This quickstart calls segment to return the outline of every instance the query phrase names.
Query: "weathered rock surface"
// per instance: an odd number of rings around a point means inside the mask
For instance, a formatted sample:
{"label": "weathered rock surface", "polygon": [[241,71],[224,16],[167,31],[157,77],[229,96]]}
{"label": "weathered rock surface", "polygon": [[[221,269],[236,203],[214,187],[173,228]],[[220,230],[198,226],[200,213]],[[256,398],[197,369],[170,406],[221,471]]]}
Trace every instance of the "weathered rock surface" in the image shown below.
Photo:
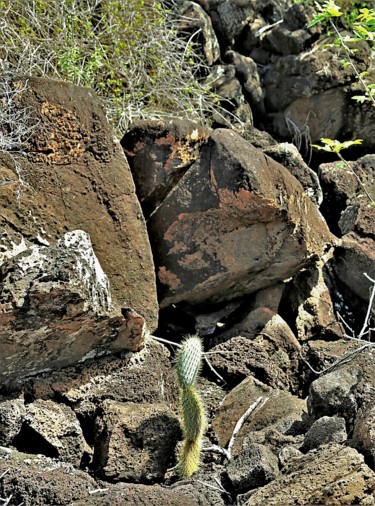
{"label": "weathered rock surface", "polygon": [[66,82],[29,77],[27,89],[17,96],[17,105],[21,108],[29,107],[39,125],[35,133],[28,141],[25,150],[28,160],[20,160],[20,168],[24,185],[20,187],[20,180],[11,157],[5,154],[0,156],[0,172],[9,183],[0,186],[1,234],[2,258],[12,255],[13,248],[25,242],[37,245],[53,244],[68,231],[82,229],[90,235],[95,253],[110,282],[113,297],[120,307],[129,307],[144,316],[151,331],[157,326],[157,304],[153,263],[145,225],[137,199],[130,171],[120,147],[114,140],[98,98],[90,89],[75,86]]}
{"label": "weathered rock surface", "polygon": [[149,486],[134,484],[113,484],[103,492],[92,495],[88,498],[73,502],[70,506],[121,506],[125,505],[130,506],[161,506],[198,506],[199,503],[192,500],[188,497],[169,490],[167,488],[158,486]]}
{"label": "weathered rock surface", "polygon": [[[112,300],[108,279],[104,273],[94,252],[88,234],[78,230],[67,233],[52,246],[38,246],[24,240],[15,247],[15,255],[2,261],[0,268],[0,382],[17,379],[23,376],[57,368],[98,356],[123,350],[137,350],[142,347],[146,331],[145,319],[133,310],[120,310]],[[4,253],[5,258],[13,253],[8,251]]]}
{"label": "weathered rock surface", "polygon": [[229,441],[236,423],[249,407],[254,402],[261,396],[269,399],[263,406],[252,413],[242,427],[236,438],[233,450],[234,455],[238,453],[247,434],[258,432],[272,428],[283,434],[291,435],[300,434],[304,426],[303,417],[307,410],[306,401],[298,398],[287,392],[269,387],[249,376],[230,392],[226,397],[218,409],[215,417],[212,422],[212,427],[220,445],[225,448]]}
{"label": "weathered rock surface", "polygon": [[177,442],[180,435],[180,425],[175,415],[165,404],[159,403],[142,404],[129,402],[123,403],[107,400],[102,403],[97,415],[97,434],[94,453],[94,465],[102,476],[111,481],[131,481],[137,483],[148,483],[161,480],[172,462]]}
{"label": "weathered rock surface", "polygon": [[121,144],[130,166],[136,187],[137,194],[146,218],[157,208],[174,186],[199,156],[200,148],[210,134],[210,130],[202,127],[195,123],[185,120],[172,120],[168,121],[138,121],[133,124],[121,140]]}
{"label": "weathered rock surface", "polygon": [[83,458],[84,453],[91,454],[92,452],[85,440],[78,420],[74,412],[70,407],[47,400],[38,399],[34,402],[26,406],[26,412],[23,418],[23,425],[14,444],[21,448],[21,450],[30,453],[39,453],[43,449],[44,454],[79,467]]}
{"label": "weathered rock surface", "polygon": [[24,404],[24,400],[20,397],[15,399],[10,399],[0,402],[0,445],[5,446],[10,445],[14,438],[20,431],[25,413],[26,413],[26,408]]}
{"label": "weathered rock surface", "polygon": [[323,200],[323,194],[318,176],[304,161],[298,149],[294,144],[286,143],[280,143],[264,148],[263,150],[266,154],[288,169],[295,178],[300,182],[308,196],[309,196],[319,207]]}
{"label": "weathered rock surface", "polygon": [[228,478],[237,493],[242,493],[254,488],[263,486],[275,479],[278,473],[278,459],[266,446],[255,443],[250,443],[239,452],[229,463],[227,467]]}
{"label": "weathered rock surface", "polygon": [[298,384],[298,379],[296,375],[298,368],[298,361],[300,346],[292,331],[279,315],[273,315],[256,337],[248,338],[241,333],[236,337],[231,338],[224,343],[214,347],[210,351],[215,353],[210,357],[211,363],[219,373],[231,386],[235,386],[248,376],[251,375],[271,387],[295,391]]}
{"label": "weathered rock surface", "polygon": [[308,451],[328,443],[340,443],[346,440],[347,438],[345,419],[337,416],[331,417],[324,416],[315,421],[305,435],[303,445],[303,449]]}
{"label": "weathered rock surface", "polygon": [[338,322],[336,313],[337,309],[336,303],[339,299],[337,290],[333,283],[332,276],[329,268],[333,253],[333,249],[320,258],[306,269],[299,271],[286,285],[280,307],[280,311],[294,328],[299,341],[305,341],[324,337],[338,339],[343,336],[343,332],[342,328]]}
{"label": "weathered rock surface", "polygon": [[0,497],[5,498],[12,496],[10,504],[22,504],[26,506],[44,506],[48,505],[61,506],[68,506],[74,501],[84,498],[90,498],[90,492],[98,488],[95,480],[86,473],[75,470],[72,466],[41,455],[35,456],[10,450],[6,451],[0,448],[0,474],[2,478],[0,482]]}
{"label": "weathered rock surface", "polygon": [[162,402],[176,406],[177,390],[176,378],[170,362],[170,356],[167,348],[151,338],[147,338],[143,349],[136,353],[128,352],[121,358],[108,357],[75,365],[59,371],[43,374],[24,382],[24,388],[30,398],[52,398],[57,397],[75,408],[81,402],[97,403],[105,399],[111,399],[121,402],[137,402],[141,403]]}
{"label": "weathered rock surface", "polygon": [[349,428],[353,427],[354,422],[359,408],[364,402],[374,398],[375,378],[373,367],[375,355],[375,350],[373,344],[360,343],[359,341],[357,351],[348,352],[345,356],[341,358],[342,362],[336,366],[333,370],[315,380],[311,385],[308,398],[308,405],[310,414],[316,419],[325,416],[339,416],[345,419]]}
{"label": "weathered rock surface", "polygon": [[292,459],[274,481],[252,493],[248,499],[241,504],[249,506],[309,505],[315,504],[331,506],[335,505],[340,506],[344,504],[369,505],[375,505],[375,474],[364,462],[363,456],[353,449],[335,444],[323,446],[317,450],[312,451],[300,458]]}
{"label": "weathered rock surface", "polygon": [[309,262],[314,255],[319,255],[331,236],[316,207],[304,193],[300,184],[285,168],[264,155],[233,132],[218,128],[202,148],[200,160],[189,169],[149,219],[148,226],[155,256],[161,308],[184,300],[194,303],[217,302],[251,293],[289,277]]}

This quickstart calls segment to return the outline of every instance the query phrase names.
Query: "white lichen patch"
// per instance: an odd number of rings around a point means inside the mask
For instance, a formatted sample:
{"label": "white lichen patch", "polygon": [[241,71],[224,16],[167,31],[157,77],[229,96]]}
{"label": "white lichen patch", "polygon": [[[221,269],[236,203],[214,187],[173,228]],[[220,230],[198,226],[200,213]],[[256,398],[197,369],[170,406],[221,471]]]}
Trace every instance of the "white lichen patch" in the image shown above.
{"label": "white lichen patch", "polygon": [[112,303],[108,278],[104,272],[93,249],[89,234],[80,230],[75,230],[65,234],[61,240],[57,241],[56,246],[60,248],[63,247],[73,250],[77,253],[77,261],[74,268],[78,277],[86,286],[90,294],[90,306],[100,314],[104,310],[109,312],[112,308]]}

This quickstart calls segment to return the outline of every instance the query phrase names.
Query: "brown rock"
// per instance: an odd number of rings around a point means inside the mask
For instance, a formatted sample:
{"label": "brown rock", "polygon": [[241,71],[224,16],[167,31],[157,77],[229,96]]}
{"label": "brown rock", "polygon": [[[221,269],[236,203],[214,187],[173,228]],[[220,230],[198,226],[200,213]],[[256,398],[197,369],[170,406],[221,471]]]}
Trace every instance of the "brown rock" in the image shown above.
{"label": "brown rock", "polygon": [[138,196],[146,219],[152,212],[164,199],[178,181],[199,156],[199,149],[210,134],[210,130],[187,120],[171,120],[167,122],[159,121],[135,121],[121,140],[122,147],[127,157],[134,179]]}
{"label": "brown rock", "polygon": [[58,404],[52,401],[40,399],[26,406],[26,413],[23,418],[23,426],[15,444],[19,448],[30,453],[43,453],[43,447],[50,456],[79,467],[84,453],[92,453],[84,438],[80,424],[73,410],[69,407],[62,404]]}
{"label": "brown rock", "polygon": [[94,409],[97,402],[104,399],[112,399],[116,401],[141,403],[164,402],[170,405],[177,405],[178,389],[174,372],[171,366],[169,353],[166,347],[152,339],[148,337],[144,348],[136,353],[129,352],[121,358],[107,357],[65,368],[59,371],[43,374],[24,382],[24,387],[29,398],[52,398],[56,396],[76,409],[78,403],[87,402],[94,403]]}
{"label": "brown rock", "polygon": [[46,457],[25,454],[10,450],[6,452],[0,449],[0,474],[2,478],[0,482],[0,496],[5,499],[12,495],[10,504],[22,504],[26,506],[44,506],[48,505],[59,506],[67,506],[78,499],[91,497],[89,492],[98,488],[94,479],[84,472],[76,470],[71,466]]}
{"label": "brown rock", "polygon": [[371,401],[370,403],[365,403],[358,411],[354,424],[353,439],[355,447],[364,454],[367,460],[366,461],[374,470],[375,466],[375,408]]}
{"label": "brown rock", "polygon": [[149,219],[149,232],[155,255],[160,292],[161,308],[182,301],[197,303],[204,301],[215,302],[232,299],[265,288],[291,276],[314,256],[321,253],[325,243],[331,240],[330,234],[316,207],[304,193],[301,186],[287,170],[266,156],[232,131],[217,129],[202,148],[200,160],[192,166]]}
{"label": "brown rock", "polygon": [[212,423],[212,427],[221,446],[226,447],[232,435],[236,423],[249,407],[254,402],[261,396],[270,399],[262,407],[253,412],[242,427],[236,438],[233,454],[236,454],[242,446],[242,441],[248,433],[268,429],[272,427],[282,433],[288,432],[292,434],[294,426],[296,433],[301,424],[302,416],[307,409],[306,402],[294,396],[288,392],[271,388],[252,378],[248,377],[243,381],[229,393],[220,406]]}
{"label": "brown rock", "polygon": [[[366,273],[370,278],[375,279],[375,241],[369,238],[359,238],[355,233],[348,233],[342,240],[341,246],[336,248],[332,265],[335,273],[339,279],[344,285],[347,291],[355,297],[353,298],[359,298],[363,313],[366,311],[369,300],[370,289],[373,283],[363,275]],[[373,307],[373,314],[375,310]]]}
{"label": "brown rock", "polygon": [[147,331],[144,318],[131,309],[120,309],[112,299],[107,277],[104,273],[92,248],[91,242],[87,233],[75,230],[66,234],[52,246],[44,246],[26,245],[24,240],[18,247],[25,249],[2,263],[0,269],[0,382],[8,381],[49,370],[110,353],[126,350],[137,350],[141,348]]}
{"label": "brown rock", "polygon": [[[29,107],[38,124],[36,132],[24,148],[29,161],[20,160],[20,169],[25,186],[20,187],[13,161],[8,155],[1,155],[0,169],[13,173],[14,184],[0,187],[0,230],[8,235],[9,242],[17,247],[26,239],[34,244],[53,244],[68,231],[82,229],[90,235],[95,252],[104,271],[108,276],[114,298],[120,307],[130,307],[144,316],[151,331],[156,328],[158,312],[153,263],[145,226],[129,168],[119,145],[115,143],[99,101],[92,90],[75,86],[69,83],[38,78],[29,78],[26,90],[18,95],[16,106],[22,108]],[[21,191],[17,201],[17,190]]]}
{"label": "brown rock", "polygon": [[95,445],[94,460],[100,472],[108,481],[128,481],[149,483],[153,480],[162,480],[173,458],[177,442],[180,435],[180,428],[178,420],[171,410],[165,404],[159,403],[150,404],[122,403],[108,400],[103,402],[99,411],[97,421],[98,433]]}
{"label": "brown rock", "polygon": [[105,491],[80,500],[73,503],[69,506],[143,506],[147,503],[147,506],[198,506],[198,503],[186,496],[156,485],[150,486],[135,484],[126,484],[122,483],[104,487]]}
{"label": "brown rock", "polygon": [[231,385],[236,385],[250,374],[270,387],[288,390],[297,390],[298,380],[296,376],[298,368],[298,361],[300,345],[289,327],[279,315],[273,315],[256,337],[250,338],[244,337],[242,333],[236,337],[231,338],[224,343],[214,347],[209,351],[216,352],[210,358],[211,363],[219,373]]}
{"label": "brown rock", "polygon": [[20,431],[25,413],[26,413],[26,408],[24,404],[24,401],[21,397],[16,399],[10,399],[0,402],[0,445],[7,446],[12,442],[14,438]]}
{"label": "brown rock", "polygon": [[317,450],[311,451],[306,455],[299,458],[291,459],[278,477],[272,482],[254,492],[244,504],[246,506],[253,506],[310,505],[315,504],[331,506],[352,505],[375,505],[375,474],[364,462],[363,456],[353,449],[336,444],[322,446]]}

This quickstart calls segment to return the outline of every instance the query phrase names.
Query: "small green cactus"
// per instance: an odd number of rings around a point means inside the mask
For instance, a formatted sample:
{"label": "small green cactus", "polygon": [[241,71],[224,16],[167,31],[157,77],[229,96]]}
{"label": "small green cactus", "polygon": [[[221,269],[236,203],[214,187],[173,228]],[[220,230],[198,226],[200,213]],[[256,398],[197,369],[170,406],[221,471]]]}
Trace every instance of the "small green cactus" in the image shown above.
{"label": "small green cactus", "polygon": [[178,456],[178,471],[181,477],[188,477],[198,470],[200,462],[200,457],[203,435],[206,428],[206,420],[202,398],[196,388],[196,382],[201,368],[202,360],[202,342],[198,336],[188,336],[182,345],[177,355],[176,366],[178,379],[180,387],[180,412],[182,424],[183,436],[183,441],[181,449]]}

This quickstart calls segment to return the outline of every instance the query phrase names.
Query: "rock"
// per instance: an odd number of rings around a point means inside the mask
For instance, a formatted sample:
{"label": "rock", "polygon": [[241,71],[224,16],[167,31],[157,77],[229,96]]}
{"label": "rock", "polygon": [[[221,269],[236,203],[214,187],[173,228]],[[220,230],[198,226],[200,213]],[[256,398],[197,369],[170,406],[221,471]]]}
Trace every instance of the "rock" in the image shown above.
{"label": "rock", "polygon": [[366,461],[374,470],[375,466],[375,411],[373,403],[373,399],[369,402],[365,402],[364,405],[359,408],[354,424],[353,437],[353,441],[354,445],[359,451],[365,455]]}
{"label": "rock", "polygon": [[266,446],[258,444],[249,444],[247,447],[242,449],[239,454],[232,459],[227,466],[228,477],[237,494],[242,493],[254,488],[261,487],[274,480],[278,473],[278,459]]}
{"label": "rock", "polygon": [[310,340],[303,343],[300,354],[301,358],[300,377],[300,385],[305,389],[310,387],[310,385],[317,377],[310,368],[311,367],[319,373],[331,366],[339,359],[343,357],[348,353],[355,350],[358,346],[358,342],[353,340],[341,339],[333,341],[318,340]]}
{"label": "rock", "polygon": [[[242,85],[242,77],[238,73],[235,65],[231,64],[216,64],[210,68],[210,73],[207,79],[213,91],[222,98],[223,108],[214,112],[213,117],[215,128],[219,127],[232,128],[242,134],[253,127],[253,115],[250,106],[245,100]],[[254,89],[255,83],[255,76],[249,77],[249,88],[255,98],[258,90]]]}
{"label": "rock", "polygon": [[94,465],[105,479],[113,482],[120,481],[131,481],[137,483],[147,483],[159,481],[163,478],[174,457],[177,442],[180,435],[180,428],[178,420],[171,410],[163,403],[142,404],[129,402],[123,403],[109,400],[105,400],[101,405],[96,423],[97,427],[97,434],[94,452]]}
{"label": "rock", "polygon": [[338,291],[333,281],[334,276],[332,274],[331,261],[333,254],[333,249],[328,252],[306,269],[299,271],[286,285],[280,305],[280,313],[285,316],[290,326],[296,329],[296,333],[299,341],[303,341],[325,337],[332,339],[338,339],[343,337],[343,331],[337,319],[336,313],[337,309],[336,303],[338,299]]}
{"label": "rock", "polygon": [[347,436],[345,420],[344,418],[335,416],[332,417],[324,416],[315,421],[306,434],[304,440],[303,449],[308,451],[328,443],[340,443],[346,440]]}
{"label": "rock", "polygon": [[[193,501],[201,506],[209,506],[213,505],[218,506],[225,506],[230,499],[230,495],[225,488],[224,473],[225,471],[224,466],[211,463],[204,463],[196,473],[189,479],[178,480],[170,486],[171,490]],[[219,488],[223,486],[223,490]],[[185,505],[185,502],[180,503]]]}
{"label": "rock", "polygon": [[355,204],[347,207],[341,214],[338,224],[342,234],[344,235],[353,232],[360,237],[369,238],[375,241],[375,208],[359,204]]}
{"label": "rock", "polygon": [[5,446],[10,445],[15,437],[20,431],[22,424],[23,418],[26,412],[23,398],[17,398],[15,399],[10,399],[0,402],[0,445]]}
{"label": "rock", "polygon": [[236,438],[233,450],[233,455],[237,454],[242,445],[242,441],[248,434],[273,428],[284,434],[294,435],[300,433],[304,424],[302,419],[306,410],[306,402],[285,391],[270,388],[249,376],[229,393],[220,406],[211,424],[220,446],[226,447],[232,435],[236,423],[249,407],[253,403],[261,396],[269,399],[266,404],[254,411],[244,424]]}
{"label": "rock", "polygon": [[106,354],[126,350],[138,350],[142,347],[146,331],[145,319],[131,309],[120,310],[112,299],[107,276],[105,275],[93,250],[89,235],[82,231],[73,231],[67,233],[52,246],[38,246],[22,241],[15,250],[15,254],[0,264],[0,382],[9,381],[47,370],[51,370]]}
{"label": "rock", "polygon": [[[76,86],[67,82],[28,77],[26,90],[17,95],[15,106],[28,109],[39,125],[24,147],[26,158],[19,161],[24,185],[20,187],[12,158],[3,153],[0,158],[0,171],[12,171],[13,185],[0,186],[0,230],[8,236],[7,240],[1,240],[2,254],[13,244],[16,248],[24,242],[35,245],[52,245],[67,232],[81,229],[90,235],[95,253],[110,282],[113,298],[120,307],[132,309],[143,316],[151,332],[156,328],[158,315],[154,268],[144,220],[136,196],[131,174],[120,146],[114,140],[98,97],[90,89]],[[14,80],[13,86],[23,85],[25,80]],[[20,189],[20,199],[16,199]]]}
{"label": "rock", "polygon": [[152,486],[148,486],[136,484],[129,484],[121,483],[113,485],[106,484],[104,492],[100,492],[87,498],[71,503],[70,506],[143,506],[146,504],[149,506],[182,506],[198,506],[198,503],[185,496],[156,485]]}
{"label": "rock", "polygon": [[5,498],[12,496],[10,504],[29,506],[43,506],[47,505],[62,506],[67,506],[82,498],[90,498],[90,491],[97,489],[98,487],[94,479],[84,472],[76,470],[72,466],[41,455],[29,455],[10,450],[6,452],[0,449],[0,474],[2,478],[0,482],[0,497]]}
{"label": "rock", "polygon": [[[321,137],[327,137],[333,139],[363,139],[363,146],[372,150],[374,131],[373,112],[370,105],[354,102],[350,97],[357,92],[354,72],[350,65],[344,69],[340,63],[341,58],[337,48],[319,48],[319,41],[305,51],[298,54],[288,54],[268,61],[261,79],[265,97],[264,104],[266,112],[263,120],[271,134],[276,138],[299,143],[304,137],[306,144],[318,143]],[[370,48],[363,46],[357,56],[356,67],[359,72],[364,71],[368,68],[370,60]],[[284,38],[289,34],[279,26],[273,29]],[[304,44],[303,35],[298,34],[298,45]],[[252,51],[251,56],[258,63],[258,56]],[[335,111],[334,119],[331,114],[332,107]]]}
{"label": "rock", "polygon": [[[300,182],[306,193],[318,207],[322,204],[323,198],[323,194],[317,174],[305,163],[300,153],[300,152],[294,144],[286,143],[281,143],[272,145],[262,150],[269,156],[289,170],[294,177]],[[301,145],[298,149],[302,149]]]}
{"label": "rock", "polygon": [[[212,66],[220,57],[220,49],[218,41],[212,25],[211,19],[199,4],[186,0],[185,0],[179,8],[179,23],[178,27],[182,34],[197,35],[192,39],[197,44],[201,43],[203,55],[208,66]],[[193,42],[190,38],[188,42]]]}
{"label": "rock", "polygon": [[280,464],[281,467],[285,467],[287,464],[291,459],[300,458],[303,456],[303,453],[294,446],[290,445],[291,446],[284,446],[280,452],[278,456]]}
{"label": "rock", "polygon": [[154,251],[160,291],[160,304],[162,308],[185,300],[195,304],[230,300],[272,285],[291,276],[310,261],[313,256],[321,253],[325,243],[331,240],[330,234],[317,209],[303,192],[299,183],[280,165],[268,158],[235,133],[228,130],[217,129],[202,148],[200,160],[189,169],[150,218],[148,222],[150,237]]}
{"label": "rock", "polygon": [[339,161],[321,164],[318,169],[319,178],[321,182],[323,193],[323,202],[321,208],[322,213],[326,218],[332,231],[340,237],[352,231],[364,238],[369,237],[373,238],[374,234],[373,213],[373,208],[368,206],[369,202],[368,198],[364,193],[363,189],[358,180],[360,180],[374,200],[375,196],[375,190],[373,182],[375,175],[375,155],[366,155],[353,162],[348,162],[349,166],[343,164]]}
{"label": "rock", "polygon": [[[325,416],[339,416],[344,418],[348,425],[349,431],[352,427],[359,408],[368,397],[368,392],[372,392],[375,387],[375,377],[373,373],[373,367],[375,355],[375,351],[373,347],[370,343],[364,343],[365,348],[360,345],[364,342],[358,342],[358,351],[352,351],[340,359],[342,362],[336,366],[333,370],[320,377],[313,382],[310,387],[308,399],[308,403],[309,413],[316,419]],[[373,399],[373,394],[371,394],[371,399]]]}
{"label": "rock", "polygon": [[121,145],[126,155],[135,182],[137,194],[146,218],[157,208],[178,181],[198,158],[200,148],[210,134],[210,130],[188,120],[152,121],[140,120],[133,123],[121,141]]}
{"label": "rock", "polygon": [[298,368],[298,361],[300,345],[290,329],[280,316],[274,314],[257,336],[249,338],[242,332],[236,337],[231,338],[224,343],[214,347],[210,351],[215,353],[210,357],[211,363],[221,376],[225,378],[229,385],[234,386],[250,375],[272,387],[287,390],[296,390],[298,383],[296,375]]}
{"label": "rock", "polygon": [[[359,238],[356,234],[350,233],[343,238],[340,246],[336,247],[332,265],[334,271],[338,278],[344,286],[344,291],[350,295],[346,298],[347,302],[354,307],[358,304],[354,300],[359,299],[359,305],[364,316],[366,312],[369,302],[370,291],[373,284],[364,274],[365,272],[371,279],[375,280],[375,241],[369,238]],[[372,312],[375,316],[375,307]],[[358,327],[362,322],[357,322]]]}
{"label": "rock", "polygon": [[252,107],[259,103],[262,100],[263,96],[257,65],[255,63],[250,57],[244,56],[234,51],[230,50],[225,53],[225,59],[228,64],[234,65],[236,75],[242,86],[245,99]]}
{"label": "rock", "polygon": [[58,399],[72,407],[85,430],[85,436],[89,444],[93,445],[97,434],[95,427],[95,421],[100,403],[107,398],[118,402],[145,403],[165,403],[173,408],[178,405],[178,388],[176,378],[170,362],[170,356],[166,347],[149,338],[145,346],[140,352],[134,353],[129,352],[122,358],[107,357],[69,367],[59,371],[43,374],[38,377],[28,380],[24,385],[25,394],[30,399],[45,398]]}
{"label": "rock", "polygon": [[56,397],[75,408],[78,403],[89,402],[96,404],[101,400],[110,399],[121,402],[157,403],[164,402],[171,404],[176,404],[178,390],[175,375],[170,362],[170,355],[166,347],[151,338],[147,338],[145,346],[141,351],[136,353],[128,352],[121,358],[108,357],[97,360],[79,364],[53,373],[46,373],[34,379],[30,379],[25,385],[26,394],[32,398],[47,397],[51,398]]}
{"label": "rock", "polygon": [[74,412],[70,407],[47,400],[39,399],[26,406],[26,412],[23,418],[23,424],[21,430],[13,443],[18,449],[27,453],[41,453],[79,467],[83,458],[85,453],[89,455],[92,451],[85,441],[80,424]]}
{"label": "rock", "polygon": [[310,451],[307,455],[291,460],[276,479],[267,485],[250,494],[248,501],[241,503],[247,506],[262,506],[293,505],[297,504],[304,505],[318,504],[327,506],[348,504],[369,505],[375,505],[375,474],[364,462],[363,457],[354,449],[335,444],[321,446],[318,450]]}

